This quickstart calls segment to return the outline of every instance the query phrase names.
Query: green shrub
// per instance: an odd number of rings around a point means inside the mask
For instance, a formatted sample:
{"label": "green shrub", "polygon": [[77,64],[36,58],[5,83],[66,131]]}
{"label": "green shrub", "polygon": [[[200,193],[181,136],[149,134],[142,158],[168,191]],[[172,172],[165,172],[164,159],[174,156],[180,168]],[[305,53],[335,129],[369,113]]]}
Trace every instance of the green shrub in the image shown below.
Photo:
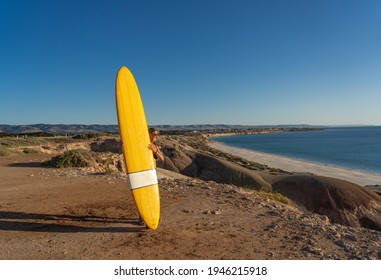
{"label": "green shrub", "polygon": [[67,151],[62,154],[52,158],[52,159],[46,162],[45,163],[46,166],[50,166],[58,168],[75,167],[85,167],[89,166],[89,162],[91,159],[91,153],[85,150],[77,149],[78,150],[73,150]]}
{"label": "green shrub", "polygon": [[288,205],[292,205],[292,201],[288,198],[279,193],[269,193],[268,196],[269,199],[281,202],[282,203]]}
{"label": "green shrub", "polygon": [[[293,204],[292,200],[291,200],[283,195],[279,193],[275,193],[260,191],[254,190],[253,191],[259,195],[266,197],[271,200],[280,202],[287,205],[291,205]],[[252,189],[245,188],[247,189],[245,190],[252,190]]]}

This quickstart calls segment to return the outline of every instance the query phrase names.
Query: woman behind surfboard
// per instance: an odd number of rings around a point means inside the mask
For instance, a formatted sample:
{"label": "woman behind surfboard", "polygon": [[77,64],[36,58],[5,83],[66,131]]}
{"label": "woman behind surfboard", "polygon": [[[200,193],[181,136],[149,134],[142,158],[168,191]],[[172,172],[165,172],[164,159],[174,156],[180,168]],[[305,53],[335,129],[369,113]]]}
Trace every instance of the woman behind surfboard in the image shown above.
{"label": "woman behind surfboard", "polygon": [[[154,158],[162,162],[164,161],[164,156],[159,146],[155,144],[155,143],[157,136],[159,133],[158,129],[154,128],[149,128],[149,132],[150,142],[152,142],[148,145],[148,149],[151,150],[152,150]],[[138,221],[139,225],[145,226],[145,224],[143,220],[139,214],[139,218]]]}
{"label": "woman behind surfboard", "polygon": [[156,138],[159,132],[157,128],[149,128],[150,143],[148,146],[149,149],[152,150],[153,154],[155,159],[160,161],[163,162],[164,160],[164,156],[159,146],[155,144]]}

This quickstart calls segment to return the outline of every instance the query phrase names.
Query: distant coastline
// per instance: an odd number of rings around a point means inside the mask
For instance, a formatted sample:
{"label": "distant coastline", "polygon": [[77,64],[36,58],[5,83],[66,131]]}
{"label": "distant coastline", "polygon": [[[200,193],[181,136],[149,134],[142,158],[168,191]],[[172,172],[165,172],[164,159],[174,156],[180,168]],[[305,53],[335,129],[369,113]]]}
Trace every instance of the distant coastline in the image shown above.
{"label": "distant coastline", "polygon": [[381,185],[381,175],[378,164],[380,156],[379,149],[380,145],[378,141],[381,130],[381,127],[363,127],[361,128],[354,127],[350,128],[334,128],[311,134],[311,133],[306,134],[302,133],[294,136],[293,134],[255,137],[251,138],[236,137],[230,138],[210,137],[213,146],[218,145],[220,150],[229,149],[231,152],[238,153],[243,157],[249,155],[265,161],[263,163],[289,171],[308,172],[314,172],[318,171],[330,176],[335,177],[335,173],[343,174],[348,172],[352,175],[345,174],[345,178],[354,177],[350,180],[360,184]]}
{"label": "distant coastline", "polygon": [[242,135],[249,135],[266,134],[273,133],[292,132],[313,131],[317,130],[321,130],[324,128],[308,127],[287,127],[283,128],[266,128],[254,129],[230,130],[226,130],[213,132],[213,131],[209,132],[206,134],[208,138],[219,137],[229,136]]}
{"label": "distant coastline", "polygon": [[318,175],[337,178],[353,182],[363,186],[375,186],[373,190],[381,193],[381,175],[340,167],[321,164],[321,163],[305,161],[292,158],[259,152],[240,148],[232,147],[216,142],[211,142],[209,145],[213,148],[254,161],[291,172],[311,173]]}
{"label": "distant coastline", "polygon": [[[241,125],[230,125],[218,124],[214,125],[210,124],[201,124],[199,125],[150,125],[150,127],[155,127],[167,134],[196,133],[208,134],[213,136],[220,135],[222,136],[242,134],[252,134],[270,132],[274,132],[300,130],[322,129],[324,126],[294,125],[271,125],[267,126]],[[25,134],[42,133],[40,132],[48,133],[53,135],[81,133],[103,132],[104,133],[119,133],[118,125],[105,125],[93,124],[89,125],[79,124],[41,124],[19,125],[14,125],[0,124],[0,134]]]}

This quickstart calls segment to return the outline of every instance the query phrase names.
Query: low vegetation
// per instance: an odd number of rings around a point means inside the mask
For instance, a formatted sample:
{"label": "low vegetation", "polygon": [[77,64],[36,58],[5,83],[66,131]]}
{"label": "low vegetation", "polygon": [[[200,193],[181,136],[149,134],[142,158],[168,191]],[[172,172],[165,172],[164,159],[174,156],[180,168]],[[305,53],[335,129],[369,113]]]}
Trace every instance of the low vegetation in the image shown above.
{"label": "low vegetation", "polygon": [[259,191],[254,191],[259,195],[264,196],[271,200],[280,202],[287,205],[291,205],[293,204],[291,200],[288,198],[279,193],[274,193]]}
{"label": "low vegetation", "polygon": [[28,154],[36,154],[40,152],[36,149],[32,148],[24,148],[23,151],[23,153]]}
{"label": "low vegetation", "polygon": [[81,149],[76,149],[78,150],[73,150],[67,151],[60,155],[56,156],[49,160],[45,162],[44,166],[49,166],[57,168],[78,167],[87,167],[90,165],[90,161],[92,160],[91,152]]}
{"label": "low vegetation", "polygon": [[106,136],[108,135],[107,133],[96,132],[92,133],[87,133],[77,134],[71,137],[74,139],[81,140],[85,140],[97,138],[102,136]]}
{"label": "low vegetation", "polygon": [[10,152],[8,148],[4,146],[0,145],[0,156],[6,156],[10,154]]}
{"label": "low vegetation", "polygon": [[291,200],[288,198],[279,193],[267,193],[269,199],[281,202],[282,203],[288,205],[292,205],[292,203],[293,205],[292,200]]}
{"label": "low vegetation", "polygon": [[28,138],[14,137],[6,137],[4,138],[0,138],[0,146],[4,146],[8,148],[15,148],[23,146],[35,146],[43,144],[48,142],[46,139],[42,138],[32,137]]}

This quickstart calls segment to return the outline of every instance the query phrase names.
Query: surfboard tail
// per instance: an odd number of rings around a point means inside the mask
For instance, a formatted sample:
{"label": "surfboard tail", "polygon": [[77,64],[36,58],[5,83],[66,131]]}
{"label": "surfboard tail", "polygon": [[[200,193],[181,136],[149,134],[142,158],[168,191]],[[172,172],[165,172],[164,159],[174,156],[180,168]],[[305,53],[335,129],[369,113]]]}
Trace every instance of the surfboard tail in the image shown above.
{"label": "surfboard tail", "polygon": [[158,227],[160,219],[160,200],[159,189],[157,184],[150,186],[132,190],[132,194],[139,214],[147,226],[149,228],[154,230]]}

